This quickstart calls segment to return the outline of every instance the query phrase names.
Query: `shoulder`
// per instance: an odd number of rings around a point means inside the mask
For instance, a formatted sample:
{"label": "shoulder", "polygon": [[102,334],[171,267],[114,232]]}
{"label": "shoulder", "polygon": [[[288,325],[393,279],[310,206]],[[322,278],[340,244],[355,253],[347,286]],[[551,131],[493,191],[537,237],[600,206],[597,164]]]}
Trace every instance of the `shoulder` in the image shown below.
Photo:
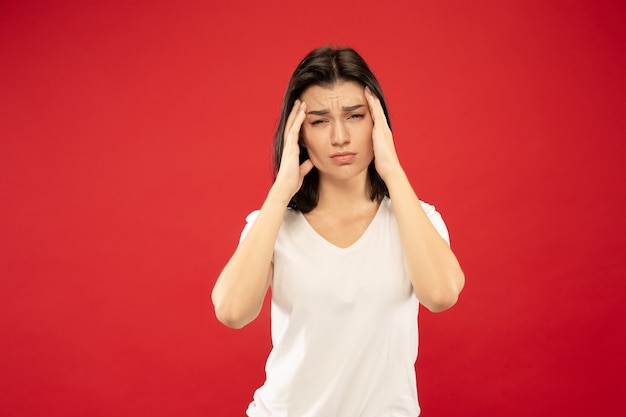
{"label": "shoulder", "polygon": [[[259,215],[260,210],[256,209],[258,210],[254,210],[247,215],[245,219],[245,225],[242,231],[240,238],[240,244],[244,238],[247,234],[252,226],[256,221]],[[294,225],[298,220],[300,216],[300,211],[288,207],[284,215],[282,227]]]}
{"label": "shoulder", "polygon": [[260,212],[260,210],[254,210],[247,215],[245,219],[245,225],[241,233],[239,241],[239,245],[243,241],[245,237],[248,233],[252,226],[255,222]]}
{"label": "shoulder", "polygon": [[420,200],[420,204],[422,208],[429,218],[432,216],[437,216],[441,217],[435,206],[424,201]]}
{"label": "shoulder", "polygon": [[[261,210],[257,209],[249,213],[245,218],[246,226],[251,226],[255,222]],[[292,221],[297,218],[300,212],[297,210],[291,208],[287,208],[283,221]]]}
{"label": "shoulder", "polygon": [[[421,207],[429,218],[432,216],[433,217],[441,216],[434,205],[433,205],[421,200],[419,200]],[[381,206],[386,210],[393,210],[393,205],[391,200],[389,197],[385,197],[381,202]]]}
{"label": "shoulder", "polygon": [[[419,200],[422,209],[431,223],[435,228],[441,237],[449,244],[450,242],[449,233],[446,225],[441,215],[437,209],[434,205],[421,200]],[[389,198],[385,198],[381,204],[386,204],[392,215],[393,215],[392,207],[392,203]]]}
{"label": "shoulder", "polygon": [[426,215],[439,234],[449,245],[450,243],[449,233],[446,225],[441,215],[437,210],[435,206],[420,200],[420,203]]}

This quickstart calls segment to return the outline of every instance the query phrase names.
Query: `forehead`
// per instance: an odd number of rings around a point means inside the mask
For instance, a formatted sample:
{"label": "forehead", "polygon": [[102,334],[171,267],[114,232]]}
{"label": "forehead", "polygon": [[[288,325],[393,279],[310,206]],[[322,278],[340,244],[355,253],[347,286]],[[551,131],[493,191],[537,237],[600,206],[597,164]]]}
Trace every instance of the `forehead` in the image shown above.
{"label": "forehead", "polygon": [[310,106],[316,103],[323,104],[334,102],[342,103],[348,101],[364,101],[364,88],[358,83],[354,81],[341,81],[334,84],[326,86],[318,85],[314,85],[309,87],[302,93],[301,98]]}

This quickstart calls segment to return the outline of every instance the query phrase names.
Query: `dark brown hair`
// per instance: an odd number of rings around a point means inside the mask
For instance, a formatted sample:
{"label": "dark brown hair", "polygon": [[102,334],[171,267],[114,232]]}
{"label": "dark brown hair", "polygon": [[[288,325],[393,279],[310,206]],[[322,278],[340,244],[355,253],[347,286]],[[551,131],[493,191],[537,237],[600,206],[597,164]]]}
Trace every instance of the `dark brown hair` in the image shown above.
{"label": "dark brown hair", "polygon": [[[279,169],[283,150],[283,143],[286,121],[295,102],[307,88],[314,85],[331,86],[340,81],[355,81],[371,90],[374,95],[379,98],[388,123],[391,128],[388,112],[380,85],[376,78],[360,55],[353,49],[346,47],[323,46],[312,51],[299,63],[290,80],[283,100],[280,119],[274,138],[273,166],[275,179]],[[304,178],[302,186],[290,201],[289,206],[303,212],[307,212],[315,208],[318,202],[319,171],[314,167]],[[368,168],[368,175],[371,187],[371,200],[380,200],[389,195],[387,187],[375,168],[373,159]],[[308,158],[308,153],[306,148],[300,144],[300,164]]]}

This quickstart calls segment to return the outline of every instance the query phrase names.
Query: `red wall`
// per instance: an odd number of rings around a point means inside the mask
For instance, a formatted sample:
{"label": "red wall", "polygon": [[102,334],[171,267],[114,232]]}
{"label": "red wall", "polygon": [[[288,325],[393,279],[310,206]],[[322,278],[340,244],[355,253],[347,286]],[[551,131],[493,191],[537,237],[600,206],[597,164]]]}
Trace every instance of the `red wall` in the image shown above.
{"label": "red wall", "polygon": [[624,415],[625,311],[622,301],[626,288],[625,146],[626,134],[626,4],[622,1],[506,1],[290,2],[236,1],[213,4],[207,1],[83,2],[22,0],[0,2],[0,416],[242,416],[254,389],[262,382],[264,361],[270,347],[268,309],[250,326],[237,332],[221,326],[213,316],[209,290],[235,247],[246,213],[260,206],[271,181],[269,148],[284,90],[292,69],[311,48],[330,42],[354,46],[367,59],[386,91],[400,157],[420,197],[436,205],[449,225],[453,247],[466,271],[467,285],[457,306],[446,313],[420,315],[421,343],[417,367],[423,416],[485,416]]}

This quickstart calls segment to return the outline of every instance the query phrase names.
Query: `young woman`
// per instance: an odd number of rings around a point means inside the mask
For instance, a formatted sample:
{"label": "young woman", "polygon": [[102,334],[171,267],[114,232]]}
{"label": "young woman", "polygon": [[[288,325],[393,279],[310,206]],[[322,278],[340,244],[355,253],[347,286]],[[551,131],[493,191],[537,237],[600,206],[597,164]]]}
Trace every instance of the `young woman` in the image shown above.
{"label": "young woman", "polygon": [[294,71],[287,89],[275,141],[275,180],[261,209],[249,215],[239,245],[216,282],[212,297],[218,319],[226,325],[238,329],[257,318],[268,288],[272,286],[272,350],[266,364],[266,382],[255,393],[246,415],[253,417],[287,416],[304,417],[414,417],[419,415],[415,375],[418,339],[417,326],[418,302],[435,313],[454,305],[464,284],[464,275],[449,245],[446,227],[434,207],[420,201],[408,180],[396,154],[381,87],[363,59],[351,48],[322,47],[309,53]]}

